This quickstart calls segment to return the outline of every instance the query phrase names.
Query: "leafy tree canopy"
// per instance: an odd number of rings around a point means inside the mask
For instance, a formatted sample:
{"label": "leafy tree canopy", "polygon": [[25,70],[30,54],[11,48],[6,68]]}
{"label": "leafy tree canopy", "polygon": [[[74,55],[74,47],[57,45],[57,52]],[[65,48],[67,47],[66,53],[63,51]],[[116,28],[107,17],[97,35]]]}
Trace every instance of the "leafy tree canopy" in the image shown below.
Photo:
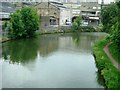
{"label": "leafy tree canopy", "polygon": [[17,10],[15,13],[11,14],[10,19],[11,17],[10,21],[9,30],[9,37],[12,38],[21,38],[30,37],[35,35],[35,31],[39,29],[39,15],[38,17],[37,12],[34,8],[30,7],[25,7],[20,10]]}

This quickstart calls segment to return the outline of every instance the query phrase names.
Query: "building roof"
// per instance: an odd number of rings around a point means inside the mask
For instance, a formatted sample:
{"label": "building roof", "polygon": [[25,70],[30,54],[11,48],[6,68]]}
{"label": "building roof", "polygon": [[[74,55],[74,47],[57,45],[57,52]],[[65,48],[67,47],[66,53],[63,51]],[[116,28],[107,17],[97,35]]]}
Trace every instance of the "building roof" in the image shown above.
{"label": "building roof", "polygon": [[0,2],[0,7],[1,5],[0,10],[3,12],[10,13],[15,11],[16,9],[15,5],[8,2]]}
{"label": "building roof", "polygon": [[[86,9],[95,9],[95,8],[92,7],[100,7],[100,5],[98,4],[98,2],[81,2],[80,4],[81,4],[81,6],[82,8],[86,8]],[[97,9],[97,8],[96,9]]]}
{"label": "building roof", "polygon": [[62,3],[56,2],[49,2],[54,5],[60,9],[61,8],[66,8]]}
{"label": "building roof", "polygon": [[46,7],[47,8],[49,3],[51,5],[54,7],[59,9],[63,8],[67,8],[61,3],[55,2],[39,2],[41,3],[38,3],[34,6],[36,6],[40,5],[40,7],[45,8]]}
{"label": "building roof", "polygon": [[99,2],[81,2],[81,8],[80,6],[81,11],[100,11],[101,10],[101,6],[97,3]]}

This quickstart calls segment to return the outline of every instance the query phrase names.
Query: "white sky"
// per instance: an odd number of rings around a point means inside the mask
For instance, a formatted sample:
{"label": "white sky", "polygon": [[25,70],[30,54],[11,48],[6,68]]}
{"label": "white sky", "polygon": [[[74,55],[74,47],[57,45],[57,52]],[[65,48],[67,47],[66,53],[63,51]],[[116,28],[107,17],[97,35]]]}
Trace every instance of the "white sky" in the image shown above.
{"label": "white sky", "polygon": [[[102,0],[79,0],[80,1],[83,2],[93,2],[98,1],[100,4]],[[48,1],[65,1],[63,0],[32,0],[35,1],[45,1],[43,2]],[[116,0],[103,0],[104,2],[105,3],[107,4],[114,1]],[[21,0],[8,0],[11,1],[23,1]],[[78,1],[78,0],[70,0],[71,1]],[[0,1],[4,1],[5,0],[0,0]]]}
{"label": "white sky", "polygon": [[[100,4],[102,0],[78,0],[82,2],[95,2],[95,1],[98,1]],[[116,0],[103,0],[105,4],[107,4]],[[73,1],[77,1],[77,0],[73,0]],[[60,0],[60,1],[63,1],[63,0]],[[53,0],[54,1],[54,0]],[[72,0],[71,0],[72,1]]]}
{"label": "white sky", "polygon": [[[104,3],[109,3],[114,1],[116,0],[104,0]],[[98,1],[100,4],[102,0],[98,0]],[[92,1],[93,0],[91,0],[91,1]]]}

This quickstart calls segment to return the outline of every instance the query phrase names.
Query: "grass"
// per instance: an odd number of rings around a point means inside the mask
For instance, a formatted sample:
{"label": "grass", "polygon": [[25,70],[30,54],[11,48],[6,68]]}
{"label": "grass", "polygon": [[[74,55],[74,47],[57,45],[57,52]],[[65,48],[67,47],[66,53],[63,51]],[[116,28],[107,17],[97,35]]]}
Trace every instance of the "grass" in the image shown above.
{"label": "grass", "polygon": [[109,50],[115,60],[119,63],[120,63],[120,53],[117,48],[115,44],[113,43],[109,46]]}
{"label": "grass", "polygon": [[120,83],[119,85],[120,79],[120,73],[113,65],[106,54],[103,49],[104,47],[108,42],[107,40],[101,40],[103,41],[99,41],[95,43],[94,47],[93,51],[94,49],[94,53],[96,60],[96,65],[98,69],[98,70],[103,77],[105,82],[105,85],[107,89],[113,89],[120,90]]}

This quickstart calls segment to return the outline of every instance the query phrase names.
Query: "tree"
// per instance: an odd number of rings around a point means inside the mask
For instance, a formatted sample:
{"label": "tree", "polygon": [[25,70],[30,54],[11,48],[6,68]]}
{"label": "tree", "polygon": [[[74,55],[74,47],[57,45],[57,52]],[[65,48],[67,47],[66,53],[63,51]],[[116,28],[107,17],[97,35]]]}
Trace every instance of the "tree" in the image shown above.
{"label": "tree", "polygon": [[35,31],[39,29],[39,16],[37,15],[37,11],[34,9],[30,7],[26,7],[22,9],[21,12],[22,18],[21,18],[24,25],[25,26],[24,29],[26,31],[27,35],[27,37],[34,36],[35,32]]}
{"label": "tree", "polygon": [[31,7],[25,7],[20,10],[17,10],[15,13],[11,14],[10,18],[12,19],[10,19],[9,36],[11,38],[23,38],[30,37],[35,35],[35,31],[39,29],[39,16],[37,15],[37,11]]}
{"label": "tree", "polygon": [[80,28],[82,18],[79,16],[78,16],[73,23],[72,28],[75,30],[79,30]]}
{"label": "tree", "polygon": [[117,20],[117,15],[116,17],[117,11],[117,6],[114,2],[113,4],[110,4],[110,5],[103,8],[101,13],[103,26],[103,31],[108,33],[112,33],[113,29],[112,31],[112,27],[114,30],[114,25],[116,24]]}
{"label": "tree", "polygon": [[25,32],[24,31],[24,27],[23,23],[21,19],[21,15],[19,10],[15,12],[16,13],[11,14],[10,19],[11,17],[10,22],[10,23],[9,27],[10,25],[9,30],[9,37],[12,38],[19,38],[24,36]]}
{"label": "tree", "polygon": [[118,3],[117,1],[117,6],[118,10],[117,8],[118,14],[116,15],[117,17],[117,26],[113,34],[112,35],[112,39],[113,41],[117,46],[120,52],[120,0]]}

